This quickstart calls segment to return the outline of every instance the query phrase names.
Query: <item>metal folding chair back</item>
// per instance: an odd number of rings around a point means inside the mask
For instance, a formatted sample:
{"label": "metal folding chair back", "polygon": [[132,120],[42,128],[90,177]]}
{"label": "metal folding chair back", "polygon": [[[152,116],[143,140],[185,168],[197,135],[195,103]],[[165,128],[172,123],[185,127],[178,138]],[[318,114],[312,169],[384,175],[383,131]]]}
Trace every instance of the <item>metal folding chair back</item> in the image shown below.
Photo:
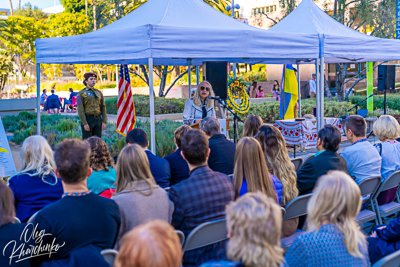
{"label": "metal folding chair back", "polygon": [[109,266],[114,266],[114,262],[117,255],[118,255],[118,251],[117,251],[113,249],[106,249],[101,251],[101,254],[104,258],[107,263],[111,265]]}
{"label": "metal folding chair back", "polygon": [[316,156],[312,155],[310,156],[306,159],[304,160],[302,165],[304,165],[305,164]]}
{"label": "metal folding chair back", "polygon": [[18,219],[20,218],[14,217],[14,223],[19,224],[22,222]]}
{"label": "metal folding chair back", "polygon": [[[365,180],[360,184],[359,185],[362,197],[369,197],[368,201],[372,204],[372,197],[378,189],[380,185],[381,181],[381,177],[377,176],[379,177],[372,177]],[[355,219],[356,222],[361,225],[361,224],[375,220],[376,223],[378,223],[377,218],[375,211],[367,210],[369,209],[363,209],[365,210],[361,210]]]}
{"label": "metal folding chair back", "polygon": [[175,230],[175,231],[177,234],[180,240],[181,245],[183,248],[185,240],[185,236],[183,232],[179,230]]}
{"label": "metal folding chair back", "polygon": [[295,168],[296,173],[299,169],[300,171],[300,169],[303,164],[303,159],[300,157],[295,158],[291,159],[291,162],[294,164]]}
{"label": "metal folding chair back", "polygon": [[283,220],[286,220],[299,217],[307,214],[307,208],[308,202],[312,195],[311,193],[305,195],[299,196],[294,199],[288,203],[285,207],[285,214]]}
{"label": "metal folding chair back", "polygon": [[27,222],[28,223],[33,223],[34,220],[36,216],[40,211],[38,211],[32,215]]}
{"label": "metal folding chair back", "polygon": [[371,266],[374,267],[387,267],[400,266],[400,250],[388,255],[377,262],[373,265]]}
{"label": "metal folding chair back", "polygon": [[399,186],[400,182],[400,170],[393,173],[382,182],[379,188],[374,197],[376,197],[382,192],[393,188]]}
{"label": "metal folding chair back", "polygon": [[207,222],[202,224],[198,226],[194,229],[192,231],[188,236],[183,247],[183,255],[187,251],[196,249],[213,244],[223,241],[228,239],[227,235],[228,233],[226,227],[226,219],[216,220],[218,221]]}

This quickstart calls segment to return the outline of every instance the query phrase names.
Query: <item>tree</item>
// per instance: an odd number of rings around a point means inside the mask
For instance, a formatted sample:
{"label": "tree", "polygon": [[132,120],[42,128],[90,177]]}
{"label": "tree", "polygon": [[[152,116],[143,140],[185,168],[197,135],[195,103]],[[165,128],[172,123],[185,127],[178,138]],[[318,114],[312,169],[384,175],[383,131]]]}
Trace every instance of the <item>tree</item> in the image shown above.
{"label": "tree", "polygon": [[0,49],[0,93],[3,91],[6,83],[10,74],[13,73],[13,69],[12,60],[11,56],[4,49]]}
{"label": "tree", "polygon": [[84,14],[86,12],[87,4],[87,0],[61,0],[61,3],[65,10],[64,12],[71,13],[80,13]]}
{"label": "tree", "polygon": [[37,21],[48,18],[47,14],[42,11],[36,6],[32,7],[32,6],[29,2],[22,7],[22,9],[17,10],[15,13],[16,16],[32,17],[33,18]]}
{"label": "tree", "polygon": [[9,0],[10,10],[10,15],[13,16],[13,9],[12,0]]}
{"label": "tree", "polygon": [[59,14],[54,14],[50,16],[46,22],[47,28],[46,36],[50,37],[59,37],[75,35],[83,34],[89,32],[89,23],[85,15],[80,13],[71,13],[63,12]]}
{"label": "tree", "polygon": [[48,78],[49,79],[57,77],[61,77],[62,75],[61,65],[59,64],[42,64],[42,68],[43,66],[45,70],[44,73]]}
{"label": "tree", "polygon": [[96,15],[97,17],[96,8],[96,0],[91,0],[93,8],[93,31],[96,31],[97,29],[97,20]]}
{"label": "tree", "polygon": [[[10,36],[4,36],[4,45],[5,49],[9,54],[18,68],[19,73],[24,73],[27,66],[33,64],[35,60],[35,40],[44,36],[45,32],[45,27],[43,23],[35,21],[35,19],[30,17],[14,16],[10,16],[7,20],[8,28],[9,26]],[[19,75],[20,78],[23,75]]]}

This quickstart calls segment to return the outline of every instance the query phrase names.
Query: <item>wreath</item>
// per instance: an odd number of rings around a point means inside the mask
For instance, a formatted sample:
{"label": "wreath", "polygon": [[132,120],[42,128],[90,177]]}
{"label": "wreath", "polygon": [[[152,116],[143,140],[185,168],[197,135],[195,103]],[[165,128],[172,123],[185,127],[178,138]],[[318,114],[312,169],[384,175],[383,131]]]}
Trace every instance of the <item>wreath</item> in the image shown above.
{"label": "wreath", "polygon": [[239,79],[229,78],[228,85],[228,94],[227,103],[229,107],[233,109],[236,113],[240,113],[241,114],[246,113],[249,111],[250,107],[249,95],[246,91],[246,87],[248,87],[248,84],[246,83],[241,79]]}

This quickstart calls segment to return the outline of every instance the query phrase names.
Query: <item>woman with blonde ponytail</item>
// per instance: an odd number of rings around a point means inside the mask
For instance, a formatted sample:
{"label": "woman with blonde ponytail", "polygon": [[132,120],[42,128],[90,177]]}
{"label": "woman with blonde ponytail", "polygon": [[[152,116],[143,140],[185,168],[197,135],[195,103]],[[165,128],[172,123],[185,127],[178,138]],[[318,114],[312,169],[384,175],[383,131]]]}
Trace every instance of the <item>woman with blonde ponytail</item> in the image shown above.
{"label": "woman with blonde ponytail", "polygon": [[361,204],[361,196],[360,189],[351,177],[343,172],[339,171],[332,171],[320,178],[307,207],[308,213],[307,223],[308,227],[307,233],[298,237],[292,245],[285,257],[288,266],[312,266],[316,267],[321,266],[339,267],[346,266],[369,266],[369,259],[366,238],[360,230],[358,225],[354,220],[360,210]]}

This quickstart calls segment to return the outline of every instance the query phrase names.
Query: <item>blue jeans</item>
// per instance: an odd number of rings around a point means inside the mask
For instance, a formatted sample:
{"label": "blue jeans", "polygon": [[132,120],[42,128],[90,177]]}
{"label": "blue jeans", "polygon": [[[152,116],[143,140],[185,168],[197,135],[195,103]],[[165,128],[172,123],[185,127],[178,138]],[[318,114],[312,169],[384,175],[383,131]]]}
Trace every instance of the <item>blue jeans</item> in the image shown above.
{"label": "blue jeans", "polygon": [[68,104],[72,104],[72,101],[65,99],[64,100],[63,110],[65,110],[65,105]]}

